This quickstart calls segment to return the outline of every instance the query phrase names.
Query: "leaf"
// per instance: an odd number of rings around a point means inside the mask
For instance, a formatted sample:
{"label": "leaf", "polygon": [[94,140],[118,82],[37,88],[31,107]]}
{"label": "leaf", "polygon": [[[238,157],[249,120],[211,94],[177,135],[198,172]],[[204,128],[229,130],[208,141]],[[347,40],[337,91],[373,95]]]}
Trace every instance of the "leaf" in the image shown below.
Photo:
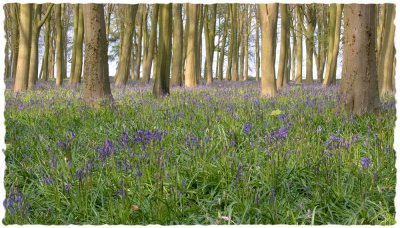
{"label": "leaf", "polygon": [[282,114],[284,113],[280,110],[279,109],[272,111],[270,115],[273,116],[277,116]]}
{"label": "leaf", "polygon": [[139,207],[135,204],[132,204],[130,208],[132,212],[136,212],[139,211]]}

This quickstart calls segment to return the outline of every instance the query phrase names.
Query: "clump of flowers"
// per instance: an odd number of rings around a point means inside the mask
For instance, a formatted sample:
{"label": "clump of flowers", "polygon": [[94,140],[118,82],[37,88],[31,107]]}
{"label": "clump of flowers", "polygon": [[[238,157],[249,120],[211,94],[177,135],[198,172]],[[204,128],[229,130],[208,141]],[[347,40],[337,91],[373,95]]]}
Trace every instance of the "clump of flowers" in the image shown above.
{"label": "clump of flowers", "polygon": [[14,220],[17,213],[18,213],[23,216],[24,220],[28,220],[29,216],[29,203],[26,203],[22,194],[19,190],[18,188],[11,188],[9,193],[6,198],[3,202],[3,207],[4,205],[5,210],[10,212],[12,216],[13,220]]}

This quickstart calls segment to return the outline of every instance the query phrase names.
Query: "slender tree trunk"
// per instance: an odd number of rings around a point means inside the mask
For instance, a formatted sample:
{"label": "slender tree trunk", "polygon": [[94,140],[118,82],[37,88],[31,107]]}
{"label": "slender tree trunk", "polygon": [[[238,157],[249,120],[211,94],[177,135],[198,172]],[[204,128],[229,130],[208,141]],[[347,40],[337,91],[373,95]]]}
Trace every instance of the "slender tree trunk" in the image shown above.
{"label": "slender tree trunk", "polygon": [[392,74],[393,70],[394,54],[394,41],[395,27],[394,23],[395,13],[395,6],[392,4],[384,4],[386,14],[382,32],[383,34],[381,49],[379,54],[378,69],[378,75],[379,95],[382,97],[389,94],[392,94],[394,90],[393,89],[392,78],[395,74]]}
{"label": "slender tree trunk", "polygon": [[343,59],[342,80],[340,84],[341,106],[344,110],[352,113],[356,115],[360,115],[377,109],[379,100],[375,47],[376,39],[375,34],[376,19],[375,21],[376,7],[372,4],[349,4],[344,7],[344,48]]}
{"label": "slender tree trunk", "polygon": [[[83,49],[84,29],[84,22],[83,7],[80,3],[79,5],[78,12],[78,25],[76,41],[75,52],[75,65],[73,73],[71,67],[71,79],[70,83],[74,84],[81,83],[82,67],[83,60],[82,62],[83,53]],[[108,49],[108,44],[107,47]]]}
{"label": "slender tree trunk", "polygon": [[157,31],[158,8],[158,7],[157,3],[156,5],[155,3],[152,8],[151,28],[150,35],[148,50],[147,50],[146,55],[144,55],[143,64],[142,81],[147,84],[150,80],[150,76],[153,58],[154,51],[154,47],[156,43]]}
{"label": "slender tree trunk", "polygon": [[71,65],[70,72],[69,83],[72,84],[73,82],[73,76],[75,71],[76,61],[77,37],[79,22],[79,4],[75,4],[74,7],[74,12],[73,19],[74,25],[73,44],[72,48]]}
{"label": "slender tree trunk", "polygon": [[260,33],[259,28],[260,30],[260,18],[259,13],[256,12],[255,14],[256,16],[256,25],[255,29],[256,37],[255,46],[256,66],[256,80],[259,81],[260,79],[260,56],[259,52],[260,46],[259,48],[260,44],[259,45],[260,36],[259,38]]}
{"label": "slender tree trunk", "polygon": [[280,53],[278,70],[277,83],[277,90],[278,90],[284,87],[285,69],[287,65],[287,46],[288,26],[288,18],[287,5],[285,4],[281,4],[280,6],[281,18],[281,28],[280,49]]}
{"label": "slender tree trunk", "polygon": [[314,34],[316,23],[316,16],[315,5],[313,4],[309,4],[311,5],[307,5],[307,18],[306,23],[307,21],[306,36],[306,78],[305,82],[308,83],[312,83],[313,81],[313,56],[315,47],[314,46]]}
{"label": "slender tree trunk", "polygon": [[134,81],[136,81],[140,80],[140,70],[141,64],[142,58],[141,60],[142,52],[142,47],[143,29],[143,23],[142,19],[145,9],[146,11],[144,3],[139,5],[140,10],[140,14],[137,19],[138,21],[138,30],[137,35],[138,33],[137,51],[135,61],[135,67],[136,65],[134,76]]}
{"label": "slender tree trunk", "polygon": [[55,33],[54,20],[52,20],[51,25],[51,34],[49,48],[49,61],[48,70],[49,74],[48,75],[48,79],[54,79],[54,68],[56,56],[55,49]]}
{"label": "slender tree trunk", "polygon": [[246,5],[246,22],[244,42],[244,80],[247,81],[248,79],[248,56],[249,52],[248,41],[250,33],[251,23],[251,17],[249,12],[249,5]]}
{"label": "slender tree trunk", "polygon": [[292,35],[292,40],[293,46],[292,44],[291,65],[291,80],[294,81],[295,81],[296,73],[296,63],[297,65],[296,58],[296,51],[297,43],[295,27],[296,25],[295,10],[294,12],[295,7],[293,7],[292,16],[291,15],[292,21],[292,26],[290,26],[290,30]]}
{"label": "slender tree trunk", "polygon": [[134,5],[124,5],[124,33],[122,39],[122,47],[120,50],[121,53],[118,65],[118,69],[115,78],[115,86],[125,86],[129,76],[130,58],[131,53],[132,49],[132,43],[133,33],[138,5],[136,4]]}
{"label": "slender tree trunk", "polygon": [[261,59],[261,71],[262,75],[261,80],[261,95],[271,97],[276,95],[277,93],[275,78],[275,70],[274,53],[273,49],[275,48],[274,43],[274,35],[276,31],[278,12],[278,4],[259,4],[259,13],[261,25],[262,42]]}
{"label": "slender tree trunk", "polygon": [[169,94],[169,83],[171,63],[172,51],[171,47],[172,45],[172,36],[171,38],[172,30],[172,4],[159,4],[160,16],[160,27],[158,43],[157,64],[155,75],[155,80],[153,90],[153,95],[156,97],[161,97],[165,96]]}
{"label": "slender tree trunk", "polygon": [[198,51],[196,52],[198,56],[197,55],[197,60],[199,64],[197,68],[196,69],[197,71],[196,76],[197,84],[201,83],[200,82],[201,76],[201,66],[203,62],[202,59],[202,34],[204,26],[204,5],[200,4],[198,8],[199,20],[198,32],[196,33],[198,34],[197,39],[197,46]]}
{"label": "slender tree trunk", "polygon": [[225,49],[227,36],[228,24],[228,20],[229,14],[227,10],[226,11],[226,15],[225,13],[224,19],[222,41],[220,49],[219,48],[220,53],[218,61],[218,66],[219,64],[218,71],[218,79],[221,80],[223,79],[223,69],[225,53]]}
{"label": "slender tree trunk", "polygon": [[10,3],[10,13],[11,21],[10,19],[11,25],[11,49],[12,53],[11,64],[11,76],[14,80],[16,78],[17,64],[18,59],[19,41],[19,29],[18,16],[18,12],[17,3]]}
{"label": "slender tree trunk", "polygon": [[174,23],[173,30],[173,50],[172,69],[171,82],[171,86],[182,86],[182,67],[183,61],[182,57],[183,35],[182,12],[182,4],[173,4],[173,25]]}
{"label": "slender tree trunk", "polygon": [[85,43],[84,86],[84,100],[90,105],[95,107],[99,106],[99,99],[112,100],[112,96],[110,86],[108,68],[107,41],[105,32],[104,9],[103,4],[84,4],[83,7],[85,36]]}
{"label": "slender tree trunk", "polygon": [[187,47],[186,58],[185,83],[185,87],[191,88],[197,86],[196,74],[197,72],[196,66],[200,66],[197,58],[198,56],[197,52],[198,52],[197,46],[198,28],[198,5],[194,4],[188,4],[187,10],[188,20],[186,23],[188,23],[187,34]]}
{"label": "slender tree trunk", "polygon": [[206,65],[205,69],[206,73],[207,85],[208,85],[212,84],[213,78],[212,74],[213,58],[214,50],[215,46],[214,44],[215,34],[216,20],[217,6],[218,5],[215,4],[211,5],[204,6],[206,7],[205,23],[205,27],[206,49],[206,61],[205,65]]}
{"label": "slender tree trunk", "polygon": [[341,18],[343,6],[342,4],[337,4],[336,22],[335,25],[335,37],[333,49],[332,63],[332,67],[329,69],[333,72],[329,73],[332,75],[331,80],[332,78],[332,83],[333,85],[336,81],[336,77],[337,61],[339,49],[340,36]]}
{"label": "slender tree trunk", "polygon": [[239,65],[238,58],[238,54],[239,56],[238,49],[239,51],[238,44],[238,9],[237,9],[239,5],[236,3],[232,5],[231,9],[232,13],[231,34],[232,50],[232,80],[236,81],[239,80],[238,63]]}
{"label": "slender tree trunk", "polygon": [[298,84],[302,83],[302,76],[303,54],[303,50],[302,28],[301,24],[303,23],[303,15],[301,12],[302,10],[300,5],[296,5],[297,27],[296,38],[297,42],[296,45],[296,71],[295,82]]}
{"label": "slender tree trunk", "polygon": [[20,10],[19,21],[20,19],[19,28],[19,32],[20,36],[19,39],[18,58],[16,70],[16,75],[15,79],[14,92],[22,92],[28,90],[28,79],[29,71],[30,55],[32,32],[32,18],[33,4],[20,4]]}
{"label": "slender tree trunk", "polygon": [[58,86],[62,86],[63,78],[63,74],[62,76],[63,70],[63,54],[64,54],[62,42],[62,38],[63,34],[62,35],[61,16],[61,4],[56,4],[55,7],[55,16],[56,36],[56,85]]}
{"label": "slender tree trunk", "polygon": [[188,18],[188,4],[190,3],[185,3],[185,14],[184,18],[186,18],[185,29],[184,27],[183,36],[183,47],[182,54],[183,58],[182,67],[182,81],[185,81],[185,74],[186,68],[185,70],[186,62],[186,55],[188,43],[188,25],[189,27]]}

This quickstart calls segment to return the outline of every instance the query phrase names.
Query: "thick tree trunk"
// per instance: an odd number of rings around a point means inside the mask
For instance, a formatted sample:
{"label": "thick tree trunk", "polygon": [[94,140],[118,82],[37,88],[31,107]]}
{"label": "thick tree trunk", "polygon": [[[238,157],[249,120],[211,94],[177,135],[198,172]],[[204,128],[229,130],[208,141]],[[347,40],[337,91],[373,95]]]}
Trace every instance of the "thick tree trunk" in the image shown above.
{"label": "thick tree trunk", "polygon": [[345,6],[344,13],[344,48],[343,59],[342,80],[340,84],[340,93],[341,95],[340,102],[343,109],[356,115],[360,115],[377,109],[379,100],[375,50],[376,36],[375,26],[376,22],[375,18],[376,10],[374,4],[351,4]]}
{"label": "thick tree trunk", "polygon": [[122,47],[119,52],[121,52],[116,75],[115,76],[115,86],[125,86],[129,76],[130,58],[131,53],[132,49],[132,42],[133,32],[135,24],[135,20],[138,6],[137,4],[133,5],[124,5],[124,33],[122,39]]}
{"label": "thick tree trunk", "polygon": [[259,4],[259,13],[261,25],[261,37],[262,41],[261,54],[261,75],[262,73],[261,82],[261,95],[270,97],[276,95],[277,93],[275,78],[275,74],[274,47],[274,35],[276,31],[277,24],[278,10],[278,4]]}
{"label": "thick tree trunk", "polygon": [[107,43],[105,31],[104,8],[102,4],[84,4],[83,7],[85,36],[85,50],[84,79],[84,100],[90,105],[96,107],[100,105],[99,100],[100,99],[112,100],[112,97],[109,80],[108,66]]}
{"label": "thick tree trunk", "polygon": [[152,6],[151,28],[149,42],[147,52],[146,50],[146,55],[144,55],[143,62],[143,66],[142,79],[143,83],[148,83],[150,80],[150,76],[152,65],[154,51],[154,47],[156,43],[157,31],[158,8],[158,7],[157,3]]}
{"label": "thick tree trunk", "polygon": [[284,82],[285,74],[285,69],[287,66],[287,49],[288,41],[287,43],[288,29],[288,18],[287,5],[285,4],[281,4],[280,6],[281,18],[281,28],[280,49],[280,53],[278,70],[277,83],[277,91],[285,86]]}
{"label": "thick tree trunk", "polygon": [[298,84],[302,83],[302,74],[303,56],[303,44],[302,33],[303,33],[302,29],[303,17],[302,10],[300,5],[296,5],[297,27],[296,38],[297,42],[296,45],[296,71],[295,82]]}
{"label": "thick tree trunk", "polygon": [[185,76],[185,87],[191,88],[197,86],[197,79],[196,81],[197,76],[196,75],[197,71],[196,67],[200,65],[197,58],[198,54],[197,55],[198,50],[197,46],[198,28],[198,5],[192,4],[188,4],[187,11],[188,18],[187,39],[186,65]]}
{"label": "thick tree trunk", "polygon": [[173,30],[173,50],[172,69],[171,82],[171,86],[182,86],[182,68],[183,60],[182,56],[183,36],[182,10],[182,4],[173,4],[173,25],[174,23]]}
{"label": "thick tree trunk", "polygon": [[14,88],[14,92],[22,92],[27,90],[28,86],[30,55],[31,46],[32,30],[32,18],[33,4],[20,4],[20,10],[19,21],[20,19],[19,28],[19,32],[20,36],[19,39],[18,58],[16,70],[16,74]]}
{"label": "thick tree trunk", "polygon": [[159,4],[160,15],[160,19],[159,23],[160,27],[159,33],[160,33],[158,41],[157,65],[155,76],[155,80],[153,90],[153,95],[156,97],[161,97],[165,96],[169,94],[169,83],[171,62],[172,52],[171,45],[172,47],[172,36],[171,38],[172,30],[172,4]]}

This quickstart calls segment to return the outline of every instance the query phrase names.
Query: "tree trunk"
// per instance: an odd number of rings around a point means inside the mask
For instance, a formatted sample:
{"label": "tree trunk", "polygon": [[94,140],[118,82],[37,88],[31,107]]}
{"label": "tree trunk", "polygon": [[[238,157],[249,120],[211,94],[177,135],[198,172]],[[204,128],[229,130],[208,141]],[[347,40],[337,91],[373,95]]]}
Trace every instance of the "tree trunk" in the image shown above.
{"label": "tree trunk", "polygon": [[159,23],[160,27],[158,43],[157,64],[155,75],[155,80],[153,90],[153,95],[156,97],[161,97],[165,96],[169,94],[169,83],[171,63],[172,51],[171,47],[172,45],[172,36],[171,38],[172,30],[172,4],[159,4],[160,15],[160,19]]}
{"label": "tree trunk", "polygon": [[270,97],[275,96],[277,92],[275,78],[275,70],[274,53],[273,49],[275,48],[274,43],[274,35],[276,31],[277,24],[278,10],[278,4],[259,4],[259,13],[261,25],[261,37],[262,41],[261,54],[261,71],[262,75],[261,80],[261,95]]}
{"label": "tree trunk", "polygon": [[314,3],[309,5],[307,5],[307,17],[306,23],[307,21],[306,36],[306,78],[305,82],[308,83],[312,83],[313,81],[313,56],[315,47],[314,46],[314,34],[316,23],[316,12]]}
{"label": "tree trunk", "polygon": [[232,76],[232,80],[236,81],[239,80],[238,64],[238,54],[239,56],[238,49],[238,11],[237,13],[239,4],[235,3],[236,4],[231,4],[231,16],[232,21],[231,26],[231,32],[232,52],[232,67],[231,71]]}
{"label": "tree trunk", "polygon": [[244,44],[244,74],[243,78],[246,82],[248,79],[248,54],[249,52],[248,41],[250,33],[251,23],[251,18],[249,10],[249,5],[246,5],[246,23],[244,41],[243,40]]}
{"label": "tree trunk", "polygon": [[256,34],[255,48],[256,62],[256,80],[259,81],[260,79],[260,57],[259,50],[260,43],[259,45],[260,36],[259,38],[260,32],[259,33],[260,25],[260,18],[259,13],[256,12],[255,14],[256,20],[255,32]]}
{"label": "tree trunk", "polygon": [[288,26],[288,18],[287,5],[285,4],[281,4],[280,6],[281,18],[281,28],[280,49],[280,53],[278,70],[277,83],[277,90],[278,90],[284,87],[285,69],[287,65],[287,46]]}
{"label": "tree trunk", "polygon": [[223,67],[224,63],[225,51],[226,42],[228,25],[228,20],[229,14],[227,8],[226,10],[226,14],[224,15],[224,19],[222,41],[221,45],[219,49],[220,55],[219,54],[218,65],[218,79],[221,80],[223,79]]}
{"label": "tree trunk", "polygon": [[173,4],[173,25],[174,23],[173,30],[173,50],[172,69],[171,82],[171,86],[182,86],[182,67],[183,61],[182,57],[183,35],[182,12],[182,4]]}
{"label": "tree trunk", "polygon": [[137,49],[135,61],[135,64],[134,81],[136,81],[140,80],[140,70],[141,64],[142,58],[141,60],[142,52],[142,45],[143,31],[142,27],[144,26],[143,23],[142,19],[143,15],[144,14],[146,9],[144,4],[140,4],[139,6],[140,10],[140,14],[139,14],[137,19],[138,21],[138,28],[137,35],[138,33]]}
{"label": "tree trunk", "polygon": [[74,25],[73,44],[72,48],[71,65],[70,72],[69,83],[72,84],[73,82],[73,76],[75,71],[76,61],[77,37],[79,22],[79,4],[75,4],[74,7],[73,19]]}
{"label": "tree trunk", "polygon": [[333,85],[336,81],[336,77],[337,61],[339,49],[340,36],[341,18],[343,6],[342,4],[337,4],[336,22],[335,25],[335,37],[333,49],[332,63],[332,67],[330,68],[332,76],[331,79],[332,79],[332,83]]}
{"label": "tree trunk", "polygon": [[395,6],[392,4],[385,4],[386,18],[384,23],[382,44],[380,54],[379,52],[378,73],[379,95],[382,97],[389,94],[393,94],[394,91],[392,81],[393,83],[392,77],[394,77],[393,71],[394,53],[394,40],[395,28],[394,24],[395,12]]}
{"label": "tree trunk", "polygon": [[138,7],[136,3],[135,5],[124,5],[124,33],[122,39],[122,47],[119,52],[121,52],[116,75],[115,76],[115,86],[125,86],[129,76],[130,58],[131,53],[132,49],[132,42],[133,32],[135,24],[135,20]]}
{"label": "tree trunk", "polygon": [[197,13],[198,12],[199,25],[197,28],[198,30],[197,35],[198,33],[197,40],[197,46],[198,51],[196,52],[198,56],[197,55],[197,60],[199,64],[197,68],[195,69],[197,70],[196,77],[197,84],[201,83],[200,82],[201,76],[201,66],[203,62],[202,59],[202,33],[204,25],[204,5],[200,4],[199,4]]}
{"label": "tree trunk", "polygon": [[157,31],[158,8],[158,7],[157,3],[152,6],[152,10],[151,27],[148,49],[145,56],[144,54],[143,62],[143,66],[142,79],[143,83],[148,83],[150,80],[150,76],[152,65],[154,51],[154,47],[156,43]]}
{"label": "tree trunk", "polygon": [[345,111],[350,112],[356,115],[360,115],[377,109],[379,100],[378,93],[378,87],[375,50],[376,36],[375,26],[376,22],[375,18],[376,10],[375,5],[371,4],[350,4],[345,6],[344,13],[344,46],[343,59],[342,80],[340,84],[340,92],[341,96],[340,100],[341,106]]}
{"label": "tree trunk", "polygon": [[196,66],[200,65],[197,58],[198,54],[197,44],[198,30],[198,5],[194,4],[188,4],[187,10],[188,20],[186,23],[188,23],[187,34],[187,46],[186,59],[185,82],[185,87],[191,88],[197,86],[196,74],[197,72]]}
{"label": "tree trunk", "polygon": [[58,86],[62,86],[63,78],[63,74],[62,76],[63,70],[63,54],[64,54],[62,42],[62,38],[63,34],[62,35],[61,16],[61,4],[56,4],[55,7],[55,16],[56,36],[56,85]]}
{"label": "tree trunk", "polygon": [[99,105],[99,99],[112,100],[112,97],[109,80],[108,66],[107,43],[105,31],[104,8],[102,4],[84,4],[83,7],[85,36],[85,45],[84,84],[84,99],[86,103],[97,108]]}
{"label": "tree trunk", "polygon": [[297,43],[295,27],[296,25],[295,10],[294,12],[295,7],[293,7],[293,9],[292,14],[290,18],[292,18],[290,29],[292,36],[292,40],[293,46],[292,44],[291,63],[291,80],[294,81],[295,81],[296,73],[296,63],[297,65],[296,58],[296,51]]}
{"label": "tree trunk", "polygon": [[208,85],[212,84],[213,78],[212,74],[213,58],[214,51],[215,45],[214,46],[215,34],[216,21],[217,5],[215,4],[211,5],[206,5],[205,24],[206,56],[205,70],[206,74],[207,84]]}
{"label": "tree trunk", "polygon": [[296,37],[297,41],[296,45],[296,72],[295,81],[297,84],[301,84],[302,82],[302,73],[303,57],[303,46],[302,31],[303,15],[301,12],[302,10],[300,5],[296,5],[297,27]]}
{"label": "tree trunk", "polygon": [[14,92],[22,92],[27,90],[28,88],[29,65],[30,61],[30,55],[32,32],[32,16],[33,4],[20,4],[19,27],[19,33],[20,35],[19,40],[18,57],[16,71],[15,83],[14,88]]}
{"label": "tree trunk", "polygon": [[84,21],[83,8],[81,4],[79,4],[78,15],[78,27],[76,40],[75,53],[75,64],[74,71],[70,73],[72,74],[71,81],[69,81],[73,84],[76,84],[81,82],[82,68],[83,47],[84,29]]}
{"label": "tree trunk", "polygon": [[17,3],[11,3],[10,6],[10,13],[11,21],[10,19],[11,25],[11,50],[12,54],[11,63],[11,76],[14,80],[16,78],[17,64],[18,58],[19,38],[19,31],[18,14],[18,10]]}

